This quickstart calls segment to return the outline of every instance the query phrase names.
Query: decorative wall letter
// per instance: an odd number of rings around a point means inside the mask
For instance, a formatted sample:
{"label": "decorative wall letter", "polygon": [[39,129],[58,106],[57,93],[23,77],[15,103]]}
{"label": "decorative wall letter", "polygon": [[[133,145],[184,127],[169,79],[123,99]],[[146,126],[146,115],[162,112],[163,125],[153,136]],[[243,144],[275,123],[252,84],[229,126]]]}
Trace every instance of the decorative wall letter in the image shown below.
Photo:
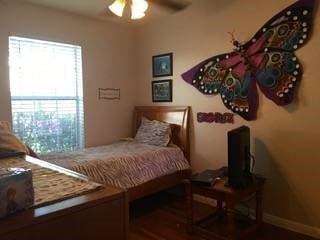
{"label": "decorative wall letter", "polygon": [[234,114],[232,113],[221,113],[215,112],[217,113],[211,113],[213,112],[207,113],[206,113],[201,112],[197,113],[197,119],[199,123],[205,122],[210,123],[221,123],[226,124],[224,123],[229,123],[233,124],[234,122]]}

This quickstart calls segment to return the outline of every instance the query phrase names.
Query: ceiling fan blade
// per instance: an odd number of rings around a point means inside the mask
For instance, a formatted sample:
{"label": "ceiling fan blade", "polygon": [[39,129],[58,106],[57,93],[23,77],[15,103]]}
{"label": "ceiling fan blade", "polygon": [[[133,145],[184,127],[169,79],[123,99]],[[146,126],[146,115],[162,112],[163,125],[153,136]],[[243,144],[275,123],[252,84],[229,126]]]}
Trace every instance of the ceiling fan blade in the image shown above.
{"label": "ceiling fan blade", "polygon": [[165,8],[175,11],[179,11],[187,7],[190,3],[184,2],[179,2],[171,0],[149,0],[150,3],[153,3]]}

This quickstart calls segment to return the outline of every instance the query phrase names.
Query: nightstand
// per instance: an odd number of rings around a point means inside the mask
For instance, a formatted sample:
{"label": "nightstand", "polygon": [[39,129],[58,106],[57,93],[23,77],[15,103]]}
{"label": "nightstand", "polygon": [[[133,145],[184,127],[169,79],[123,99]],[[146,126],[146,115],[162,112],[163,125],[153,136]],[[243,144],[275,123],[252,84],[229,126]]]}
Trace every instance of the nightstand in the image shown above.
{"label": "nightstand", "polygon": [[[188,217],[188,229],[190,233],[196,232],[202,236],[206,237],[230,240],[240,239],[249,235],[258,229],[263,224],[262,213],[262,193],[265,182],[265,178],[254,176],[251,184],[243,188],[237,189],[227,186],[226,187],[227,178],[220,179],[212,186],[205,186],[194,183],[188,180],[185,182],[185,186],[187,195]],[[198,195],[214,199],[217,201],[217,205],[215,213],[211,216],[207,217],[196,222],[194,220],[193,194],[198,194]],[[256,203],[255,216],[254,220],[237,213],[236,210],[236,205],[241,201],[255,194]]]}

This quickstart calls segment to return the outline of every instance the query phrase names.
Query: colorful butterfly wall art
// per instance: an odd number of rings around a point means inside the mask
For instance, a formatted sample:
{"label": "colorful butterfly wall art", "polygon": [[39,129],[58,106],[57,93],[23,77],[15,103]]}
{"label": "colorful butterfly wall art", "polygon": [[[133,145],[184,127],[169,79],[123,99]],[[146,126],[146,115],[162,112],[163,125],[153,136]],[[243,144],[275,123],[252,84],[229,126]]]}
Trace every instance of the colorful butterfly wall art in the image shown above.
{"label": "colorful butterfly wall art", "polygon": [[251,40],[243,44],[233,39],[233,45],[237,48],[230,53],[218,55],[210,58],[206,60],[184,73],[182,77],[186,82],[192,85],[204,94],[209,95],[220,94],[223,102],[226,107],[235,113],[247,120],[252,120],[256,119],[258,104],[257,84],[259,86],[264,95],[280,106],[291,103],[293,99],[295,89],[302,76],[302,68],[294,52],[306,43],[310,36],[312,27],[312,19],[315,0],[299,0],[270,19],[254,36]]}

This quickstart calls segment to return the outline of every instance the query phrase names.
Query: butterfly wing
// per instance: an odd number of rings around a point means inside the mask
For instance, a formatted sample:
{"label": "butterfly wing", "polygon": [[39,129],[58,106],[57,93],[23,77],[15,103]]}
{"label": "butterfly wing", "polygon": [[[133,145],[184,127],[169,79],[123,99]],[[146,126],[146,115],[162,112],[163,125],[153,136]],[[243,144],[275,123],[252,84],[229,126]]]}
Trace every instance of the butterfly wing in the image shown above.
{"label": "butterfly wing", "polygon": [[[230,65],[239,63],[241,60],[236,54],[232,53],[226,53],[228,54],[223,54],[212,57],[202,62],[196,66],[186,72],[182,74],[182,78],[188,83],[192,85],[205,95],[211,95],[220,93],[220,88],[223,81],[226,75],[227,71],[227,66]],[[230,63],[221,64],[221,61],[225,60],[226,58]]]}
{"label": "butterfly wing", "polygon": [[244,45],[244,47],[247,51],[248,57],[254,54],[269,48],[274,49],[292,52],[299,48],[306,43],[310,36],[312,29],[312,24],[314,4],[315,0],[300,0],[293,4],[276,15],[272,18],[255,34],[253,38]]}
{"label": "butterfly wing", "polygon": [[300,0],[282,11],[267,22],[255,35],[249,42],[245,44],[246,53],[250,59],[250,64],[256,69],[254,75],[259,86],[264,95],[279,105],[285,105],[291,103],[293,99],[295,89],[302,76],[302,70],[301,65],[294,53],[294,51],[304,45],[308,40],[312,30],[312,19],[314,4],[314,0]]}
{"label": "butterfly wing", "polygon": [[255,73],[255,77],[258,84],[260,88],[264,95],[279,105],[285,105],[291,103],[293,99],[294,95],[294,91],[302,75],[302,69],[300,64],[296,56],[291,52],[277,51],[275,50],[270,52],[266,52],[254,56],[255,61],[257,61],[258,67]]}
{"label": "butterfly wing", "polygon": [[256,119],[256,115],[258,104],[257,87],[253,76],[253,72],[244,64],[244,60],[235,65],[229,68],[224,79],[221,84],[220,90],[220,94],[223,102],[226,107],[235,113],[247,120],[252,120]]}
{"label": "butterfly wing", "polygon": [[232,111],[240,115],[246,119],[251,120],[256,118],[257,100],[257,91],[255,82],[252,79],[252,72],[248,71],[247,67],[244,63],[243,57],[236,52],[215,56],[204,61],[183,74],[182,77],[186,82],[192,85],[204,94],[209,95],[220,94],[223,102],[226,107]]}

